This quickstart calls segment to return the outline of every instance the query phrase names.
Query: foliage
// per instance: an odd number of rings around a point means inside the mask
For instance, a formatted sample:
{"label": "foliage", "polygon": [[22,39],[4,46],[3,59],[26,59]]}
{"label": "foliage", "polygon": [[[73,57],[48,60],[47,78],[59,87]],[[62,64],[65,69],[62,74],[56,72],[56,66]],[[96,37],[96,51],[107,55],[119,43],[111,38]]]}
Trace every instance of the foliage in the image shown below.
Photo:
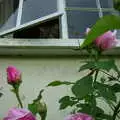
{"label": "foliage", "polygon": [[[93,25],[81,47],[87,50],[88,54],[90,54],[90,60],[85,62],[85,64],[84,64],[80,67],[79,72],[84,71],[86,71],[86,74],[78,80],[77,80],[73,82],[64,81],[64,82],[59,81],[55,81],[51,83],[48,84],[48,86],[52,86],[52,87],[56,86],[65,85],[70,85],[72,94],[74,95],[68,96],[70,95],[64,96],[59,100],[61,110],[66,108],[69,107],[73,108],[75,113],[80,112],[86,113],[92,116],[97,120],[116,120],[120,111],[120,98],[117,98],[116,93],[120,93],[120,72],[116,64],[114,59],[102,60],[100,59],[102,54],[102,52],[106,49],[101,49],[99,48],[100,44],[106,44],[109,45],[108,42],[109,38],[110,39],[112,43],[115,39],[116,38],[112,37],[112,32],[108,32],[110,33],[112,38],[111,39],[107,32],[111,30],[118,29],[120,29],[120,16],[110,15],[103,17],[97,21],[95,25]],[[98,100],[102,100],[104,102],[109,105],[110,109],[114,112],[111,114],[106,113],[104,109],[98,104]],[[120,0],[114,0],[114,6],[116,10],[120,10]],[[98,37],[100,38],[99,41],[97,39]],[[101,35],[105,34],[104,35],[104,36]],[[97,42],[93,42],[96,41],[97,40]],[[102,39],[101,43],[100,42]],[[111,46],[114,47],[116,46]]]}
{"label": "foliage", "polygon": [[22,84],[22,80],[21,75],[22,74],[20,70],[19,70],[14,66],[8,66],[7,71],[6,69],[7,73],[7,80],[8,84],[12,86],[11,92],[13,92],[14,93],[16,97],[20,108],[14,108],[10,109],[8,116],[3,119],[4,120],[11,120],[9,119],[14,120],[12,119],[17,120],[19,120],[15,117],[20,118],[18,119],[21,120],[21,119],[24,120],[30,119],[31,120],[36,120],[36,118],[35,118],[37,114],[41,117],[41,120],[45,120],[47,115],[47,107],[44,101],[43,100],[42,94],[44,90],[42,89],[39,93],[39,94],[36,99],[35,98],[31,104],[28,104],[28,109],[30,110],[27,110],[25,109],[23,104],[19,93],[20,85]]}
{"label": "foliage", "polygon": [[84,47],[90,45],[96,38],[109,30],[120,29],[120,16],[110,15],[106,15],[108,16],[104,16],[96,22],[95,26],[94,24],[91,30],[86,38],[86,39],[82,45],[82,47]]}

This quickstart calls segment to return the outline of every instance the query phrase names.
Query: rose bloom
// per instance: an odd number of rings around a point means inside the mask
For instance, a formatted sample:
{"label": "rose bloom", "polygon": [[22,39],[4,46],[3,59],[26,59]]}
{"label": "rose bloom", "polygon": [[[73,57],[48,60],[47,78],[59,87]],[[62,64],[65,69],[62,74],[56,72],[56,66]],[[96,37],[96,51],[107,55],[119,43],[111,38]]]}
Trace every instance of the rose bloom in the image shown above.
{"label": "rose bloom", "polygon": [[3,120],[36,120],[36,119],[30,111],[23,109],[13,108],[9,110],[7,117],[3,118]]}
{"label": "rose bloom", "polygon": [[12,66],[8,66],[7,70],[6,68],[7,74],[7,80],[9,84],[20,83],[21,81],[21,73],[16,67]]}
{"label": "rose bloom", "polygon": [[72,114],[66,117],[65,120],[94,120],[92,117],[84,113],[75,113],[77,114]]}
{"label": "rose bloom", "polygon": [[[111,48],[115,47],[118,41],[116,38],[116,30],[113,32],[110,31],[106,32],[100,36],[96,38],[94,43],[95,43],[96,46],[102,50],[110,49]],[[89,33],[90,29],[91,28],[87,28],[86,31],[86,35]]]}

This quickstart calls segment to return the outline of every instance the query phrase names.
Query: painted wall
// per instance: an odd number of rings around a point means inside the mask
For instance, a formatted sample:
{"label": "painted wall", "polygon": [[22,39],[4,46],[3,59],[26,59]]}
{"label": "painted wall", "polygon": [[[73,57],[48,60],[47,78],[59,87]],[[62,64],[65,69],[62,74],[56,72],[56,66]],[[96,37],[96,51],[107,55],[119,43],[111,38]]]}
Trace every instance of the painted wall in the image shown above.
{"label": "painted wall", "polygon": [[[64,86],[53,88],[46,88],[46,85],[50,82],[54,80],[58,80],[65,81],[65,80],[72,81],[77,80],[82,76],[83,76],[85,72],[79,73],[78,70],[80,66],[85,60],[85,59],[70,57],[62,57],[64,58],[58,57],[48,58],[44,57],[40,58],[14,58],[10,57],[8,58],[0,58],[0,86],[2,86],[4,95],[1,99],[0,97],[0,118],[2,119],[6,114],[9,108],[16,106],[17,106],[17,102],[14,95],[10,92],[11,86],[7,84],[6,79],[6,70],[7,66],[12,65],[16,66],[18,68],[22,71],[22,78],[23,82],[20,89],[22,99],[24,100],[24,104],[26,107],[27,103],[29,103],[38,95],[39,91],[43,88],[47,89],[46,90],[43,95],[44,99],[47,104],[48,108],[48,113],[47,120],[64,120],[64,118],[70,111],[69,107],[67,110],[59,111],[59,105],[58,101],[60,97],[70,94],[70,90],[69,87]],[[116,58],[116,61],[119,66],[120,64],[120,60]]]}

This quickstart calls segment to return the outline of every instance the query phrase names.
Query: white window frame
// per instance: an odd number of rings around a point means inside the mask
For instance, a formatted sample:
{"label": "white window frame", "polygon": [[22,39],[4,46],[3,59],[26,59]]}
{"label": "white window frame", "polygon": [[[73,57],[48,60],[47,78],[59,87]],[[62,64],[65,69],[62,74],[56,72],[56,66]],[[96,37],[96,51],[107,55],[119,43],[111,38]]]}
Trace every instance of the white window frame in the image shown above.
{"label": "white window frame", "polygon": [[[78,51],[80,44],[85,40],[83,39],[69,39],[68,36],[68,28],[66,11],[65,0],[58,0],[58,12],[41,18],[35,20],[25,24],[21,25],[20,26],[20,21],[21,17],[23,0],[20,0],[19,9],[19,15],[18,13],[16,28],[13,28],[0,33],[0,36],[26,27],[32,25],[39,23],[37,22],[41,22],[57,17],[59,17],[60,21],[60,34],[61,38],[59,39],[15,39],[9,38],[11,39],[5,38],[0,38],[0,55],[23,55],[28,56],[34,55],[32,56],[40,55],[72,55],[85,55],[86,53],[86,52],[79,50]],[[114,50],[106,52],[105,54],[110,55],[119,55],[120,53],[120,52],[118,52],[120,49],[116,48]],[[103,14],[102,9],[99,3],[99,0],[96,0],[97,7],[99,10],[99,17],[102,17]],[[118,47],[120,46],[119,44]],[[117,49],[117,53],[116,51]]]}
{"label": "white window frame", "polygon": [[0,32],[0,36],[11,33],[17,30],[23,29],[27,27],[32,26],[41,22],[47,21],[47,20],[62,16],[60,19],[61,25],[61,31],[60,29],[61,33],[60,32],[61,36],[61,37],[66,38],[68,38],[67,31],[67,29],[66,24],[68,23],[62,22],[67,20],[65,20],[66,18],[65,11],[64,7],[65,9],[65,4],[64,0],[57,0],[57,11],[48,15],[39,18],[23,24],[21,24],[22,11],[23,5],[24,0],[19,0],[18,14],[17,15],[16,26],[10,29],[6,30],[5,30],[2,32]]}

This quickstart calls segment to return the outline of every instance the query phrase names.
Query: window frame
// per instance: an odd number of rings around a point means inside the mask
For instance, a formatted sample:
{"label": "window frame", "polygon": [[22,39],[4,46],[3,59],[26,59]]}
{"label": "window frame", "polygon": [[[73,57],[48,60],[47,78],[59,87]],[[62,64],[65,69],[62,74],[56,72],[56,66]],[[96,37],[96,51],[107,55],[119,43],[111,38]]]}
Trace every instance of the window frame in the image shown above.
{"label": "window frame", "polygon": [[[17,28],[13,28],[7,31],[7,30],[1,33],[0,32],[0,36],[4,34],[10,33],[17,30],[24,28],[29,25],[33,25],[38,23],[39,22],[43,22],[50,19],[57,17],[59,17],[60,23],[60,34],[61,38],[59,39],[24,39],[4,38],[0,38],[0,55],[19,55],[28,56],[47,55],[86,55],[86,52],[83,50],[78,50],[80,45],[85,40],[83,39],[69,39],[68,36],[68,28],[66,11],[66,7],[65,0],[58,0],[58,9],[59,11],[57,13],[43,17],[39,19],[33,21],[20,26],[20,21],[18,20],[17,24]],[[120,45],[118,45],[117,48],[116,48],[105,53],[105,55],[119,55],[120,52],[115,52],[119,50],[120,50],[119,47]],[[97,6],[99,9],[99,16],[102,17],[102,13],[101,15],[102,10],[101,6]],[[20,0],[21,2],[19,5],[20,10],[22,8],[22,1],[24,0]],[[21,10],[17,18],[20,18],[21,16]],[[98,1],[99,3],[99,0],[95,0]]]}
{"label": "window frame", "polygon": [[0,36],[4,36],[5,35],[13,32],[17,30],[23,29],[27,27],[35,25],[39,23],[39,24],[46,21],[54,18],[59,17],[61,25],[60,28],[60,36],[63,38],[68,38],[67,33],[67,28],[66,25],[68,24],[62,21],[66,21],[65,8],[65,4],[64,0],[57,0],[57,11],[48,15],[47,15],[43,17],[41,17],[37,19],[27,22],[23,24],[19,24],[21,23],[22,13],[23,4],[24,0],[19,0],[18,12],[17,15],[16,26],[12,28],[5,30],[1,32],[0,31]]}

